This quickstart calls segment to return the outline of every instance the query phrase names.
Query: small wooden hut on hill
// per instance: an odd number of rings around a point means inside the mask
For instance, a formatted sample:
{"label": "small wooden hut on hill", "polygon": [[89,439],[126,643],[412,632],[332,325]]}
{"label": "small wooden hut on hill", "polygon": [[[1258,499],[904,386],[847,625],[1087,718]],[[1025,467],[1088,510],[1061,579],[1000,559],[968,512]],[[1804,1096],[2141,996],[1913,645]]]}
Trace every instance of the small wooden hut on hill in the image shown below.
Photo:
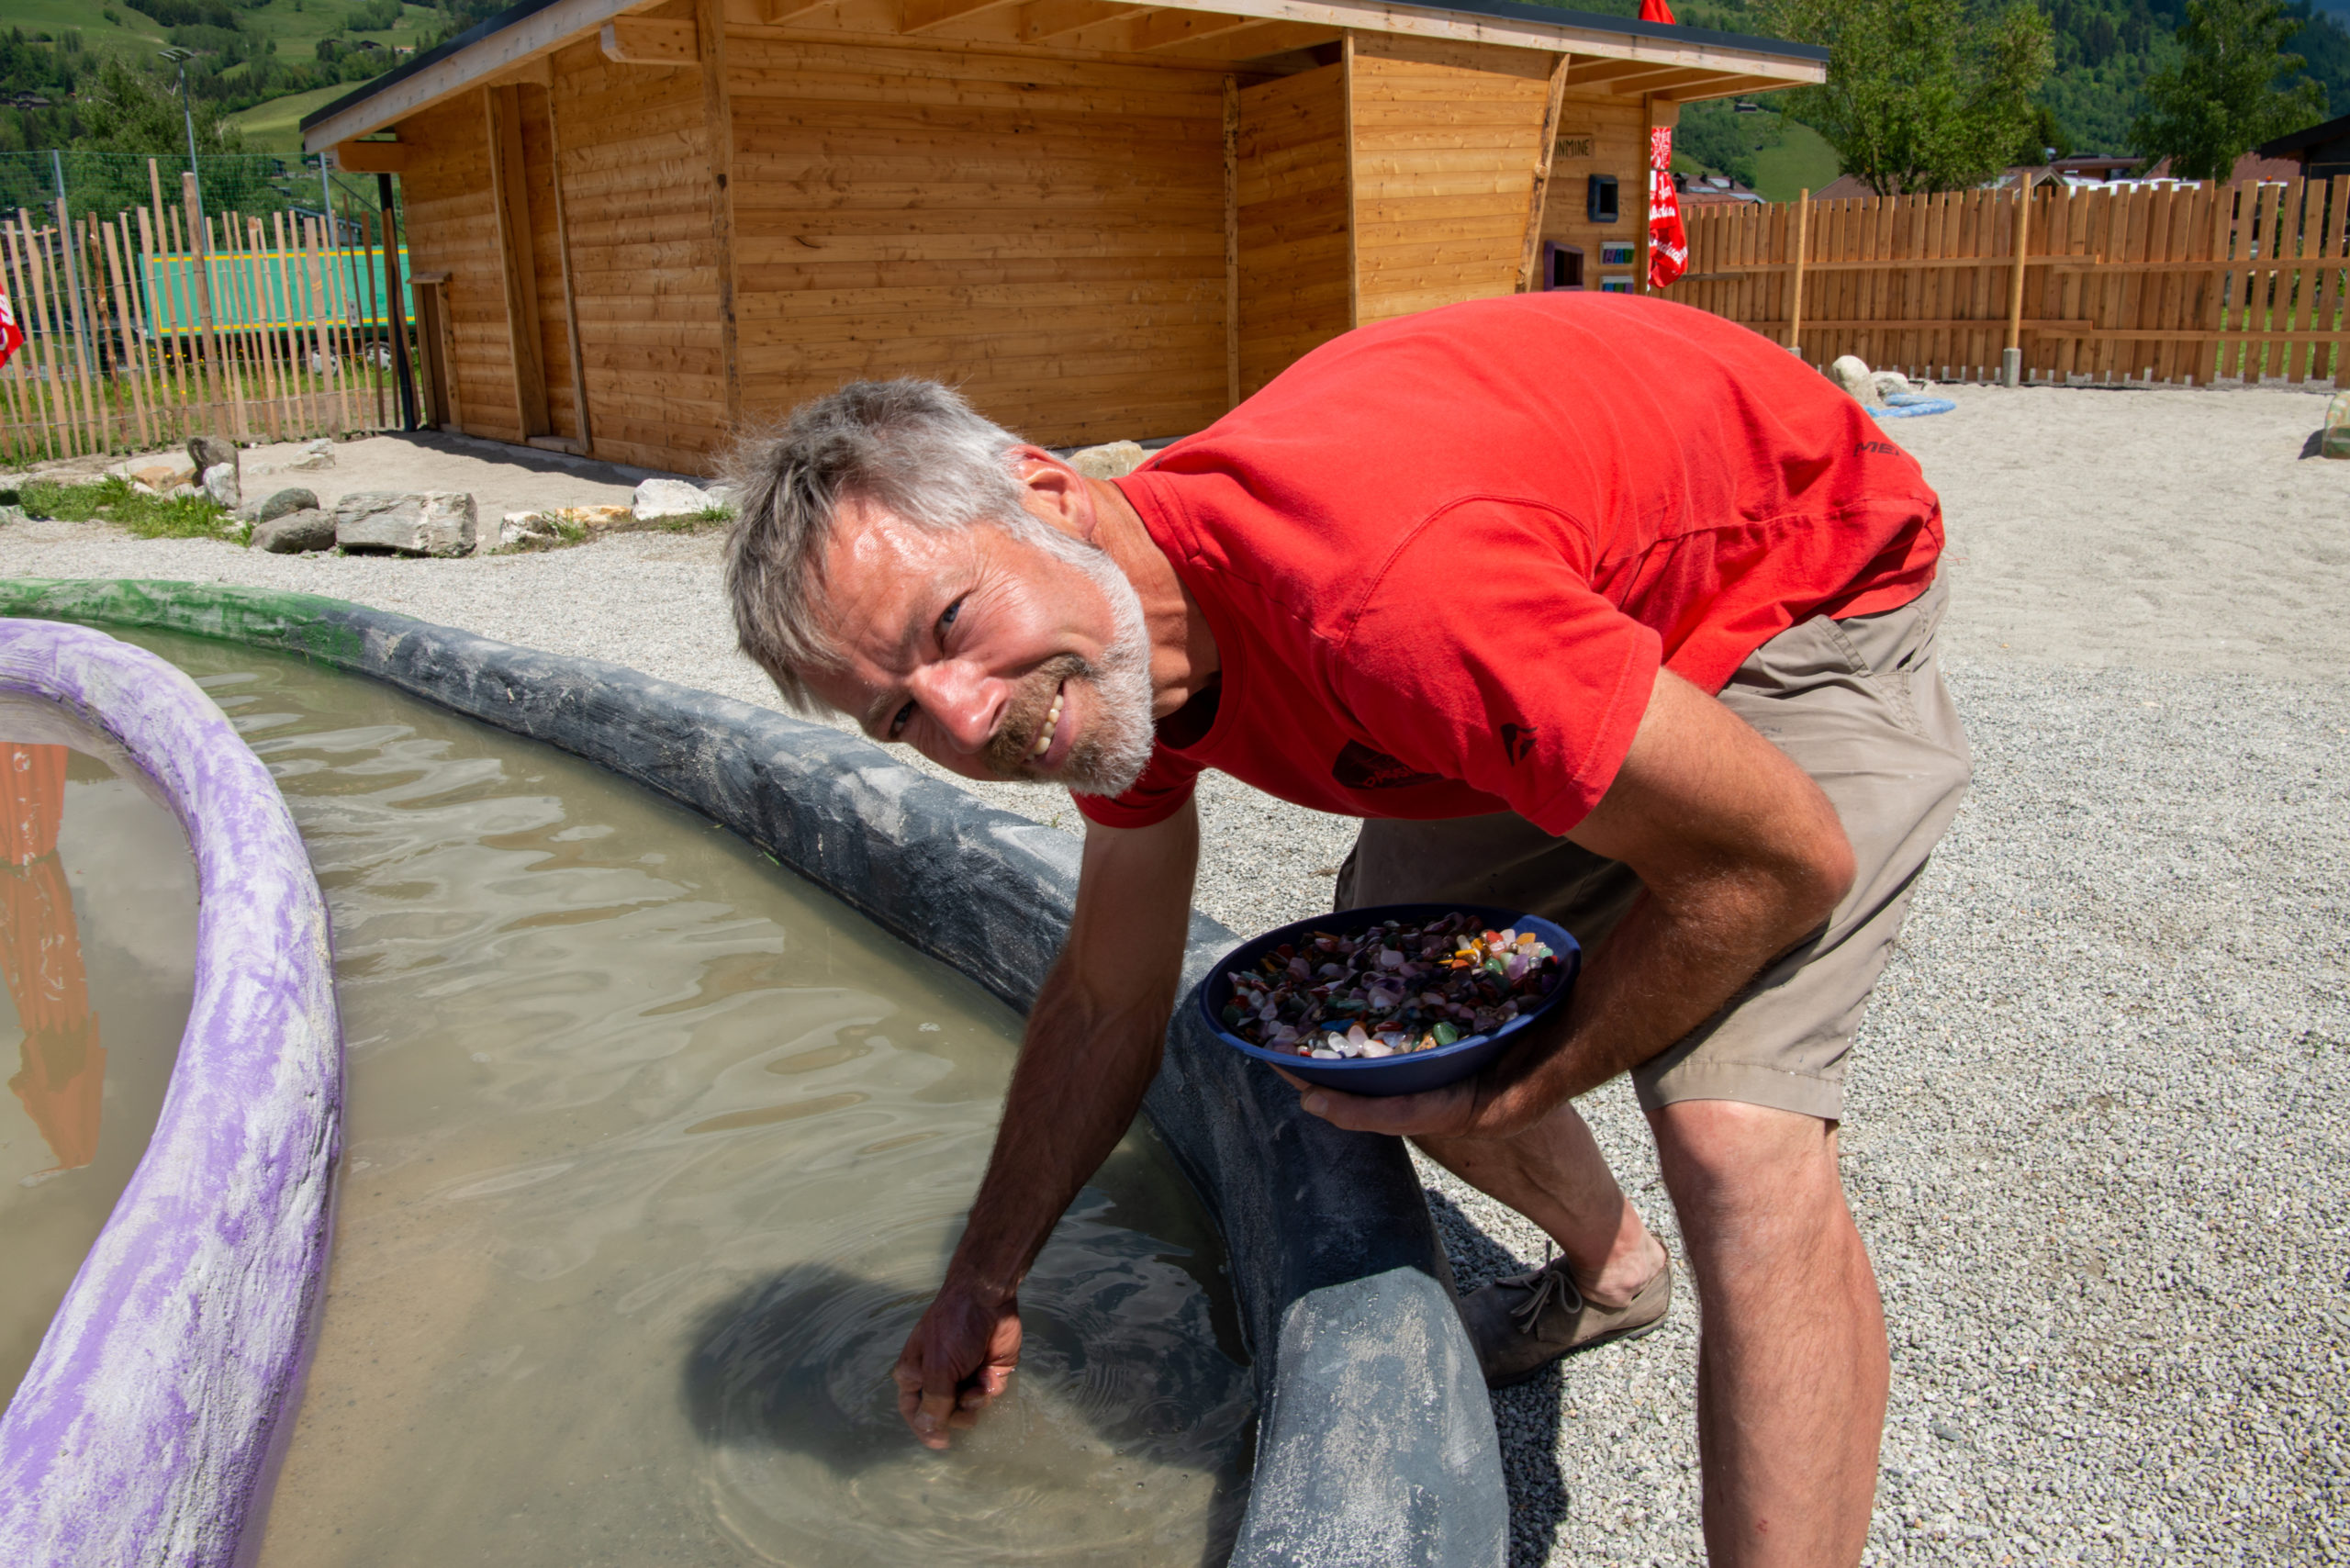
{"label": "small wooden hut on hill", "polygon": [[1628,287],[1645,270],[1646,129],[1673,121],[1680,103],[1822,80],[1823,50],[1493,0],[530,0],[308,117],[306,145],[402,180],[432,420],[470,433],[692,472],[705,468],[741,421],[773,416],[847,379],[917,373],[957,383],[989,415],[1043,442],[1179,434],[1203,427],[1311,347],[1359,323],[1528,286]]}

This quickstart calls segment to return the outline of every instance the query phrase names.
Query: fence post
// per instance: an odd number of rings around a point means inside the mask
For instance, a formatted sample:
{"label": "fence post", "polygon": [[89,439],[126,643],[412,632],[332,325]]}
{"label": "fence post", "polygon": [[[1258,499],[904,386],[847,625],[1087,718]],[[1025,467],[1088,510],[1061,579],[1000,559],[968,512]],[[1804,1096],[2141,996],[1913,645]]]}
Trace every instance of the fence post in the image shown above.
{"label": "fence post", "polygon": [[203,345],[204,385],[209,410],[207,423],[216,426],[222,421],[218,403],[226,386],[226,367],[220,362],[212,307],[208,234],[201,211],[197,177],[193,169],[183,175],[183,203],[187,225],[198,332]]}
{"label": "fence post", "polygon": [[1809,197],[1808,188],[1804,188],[1799,193],[1797,207],[1787,348],[1800,359],[1802,355],[1800,339]]}
{"label": "fence post", "polygon": [[2031,176],[2028,172],[2019,175],[2018,210],[2013,230],[2013,255],[2011,263],[2007,340],[2002,357],[2001,384],[2011,388],[2021,385],[2022,377],[2020,345],[2021,317],[2030,230],[2031,202]]}
{"label": "fence post", "polygon": [[382,217],[386,307],[403,431],[414,431],[420,428],[415,390],[411,374],[395,197],[392,174],[379,172],[377,178]]}

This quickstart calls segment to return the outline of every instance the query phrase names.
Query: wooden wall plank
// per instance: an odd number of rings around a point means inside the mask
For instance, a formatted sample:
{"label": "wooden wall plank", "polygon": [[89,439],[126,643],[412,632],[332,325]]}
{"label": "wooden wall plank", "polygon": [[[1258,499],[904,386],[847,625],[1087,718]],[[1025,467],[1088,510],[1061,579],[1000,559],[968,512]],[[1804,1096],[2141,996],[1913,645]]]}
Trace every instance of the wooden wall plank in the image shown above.
{"label": "wooden wall plank", "polygon": [[1205,426],[1228,407],[1225,77],[1191,67],[1116,65],[1032,54],[1015,59],[954,48],[776,40],[753,29],[730,29],[725,41],[732,115],[734,292],[742,399],[750,415],[773,415],[852,378],[920,375],[954,383],[985,413],[1029,438],[1058,445],[1120,436],[1182,434]]}
{"label": "wooden wall plank", "polygon": [[1434,45],[1395,34],[1351,35],[1347,61],[1358,326],[1457,300],[1510,294],[1518,286],[1546,122],[1550,117],[1553,58],[1536,51],[1489,46]]}
{"label": "wooden wall plank", "polygon": [[520,442],[525,433],[519,424],[511,353],[507,330],[502,256],[482,101],[470,95],[409,118],[398,126],[401,143],[410,149],[408,167],[402,177],[412,268],[422,273],[446,272],[449,281],[439,287],[440,306],[436,343],[453,407],[447,411],[460,429],[487,438]]}
{"label": "wooden wall plank", "polygon": [[1301,355],[1352,325],[1348,172],[1345,133],[1345,67],[1334,64],[1240,90],[1236,195],[1241,294],[1240,379],[1243,398],[1257,390]]}

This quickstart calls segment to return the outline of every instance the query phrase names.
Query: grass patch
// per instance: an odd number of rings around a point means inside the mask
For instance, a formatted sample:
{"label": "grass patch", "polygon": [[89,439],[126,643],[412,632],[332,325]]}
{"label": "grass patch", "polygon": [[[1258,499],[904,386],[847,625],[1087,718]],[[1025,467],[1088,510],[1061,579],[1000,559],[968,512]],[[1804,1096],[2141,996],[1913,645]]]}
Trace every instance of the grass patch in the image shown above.
{"label": "grass patch", "polygon": [[736,518],[733,508],[722,505],[711,505],[691,515],[661,519],[649,525],[661,531],[680,533],[691,533],[714,524],[731,523]]}
{"label": "grass patch", "polygon": [[243,530],[243,524],[207,498],[172,498],[139,493],[126,478],[111,476],[94,483],[70,484],[37,480],[22,486],[17,498],[29,518],[79,521],[98,521],[117,524],[140,539],[176,537],[235,539]]}
{"label": "grass patch", "polygon": [[1791,119],[1782,119],[1783,136],[1779,145],[1758,151],[1754,156],[1755,173],[1754,188],[1768,201],[1795,201],[1803,189],[1817,192],[1841,174],[1841,160],[1832,146],[1813,128]]}

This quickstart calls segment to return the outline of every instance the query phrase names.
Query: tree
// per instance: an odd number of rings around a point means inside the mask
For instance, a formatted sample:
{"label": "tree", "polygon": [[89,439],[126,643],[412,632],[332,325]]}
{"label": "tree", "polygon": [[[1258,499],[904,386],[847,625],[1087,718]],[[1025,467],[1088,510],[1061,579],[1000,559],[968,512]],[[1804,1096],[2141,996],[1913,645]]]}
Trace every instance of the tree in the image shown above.
{"label": "tree", "polygon": [[2138,118],[2132,134],[2138,151],[2150,158],[2171,157],[2173,173],[2183,178],[2217,180],[2227,178],[2238,158],[2254,146],[2322,119],[2327,111],[2324,90],[2306,76],[2283,88],[2279,81],[2300,72],[2304,58],[2283,52],[2283,46],[2303,25],[2277,0],[2188,0],[2186,18],[2176,32],[2185,57],[2147,78],[2143,91],[2152,111]]}
{"label": "tree", "polygon": [[[108,58],[93,85],[84,86],[76,105],[84,131],[73,143],[77,151],[168,156],[184,160],[187,143],[182,102],[169,85],[136,73],[118,58]],[[218,104],[199,98],[193,102],[196,145],[200,154],[243,152],[241,129],[222,118]]]}
{"label": "tree", "polygon": [[1789,38],[1826,45],[1831,51],[1827,82],[1788,95],[1787,112],[1818,130],[1837,150],[1844,170],[1884,195],[1959,188],[1981,184],[2003,168],[2034,130],[2033,94],[2053,63],[2050,22],[2030,0],[2010,0],[2004,10],[1974,12],[1965,0],[1772,0],[1767,12],[1772,29]]}

